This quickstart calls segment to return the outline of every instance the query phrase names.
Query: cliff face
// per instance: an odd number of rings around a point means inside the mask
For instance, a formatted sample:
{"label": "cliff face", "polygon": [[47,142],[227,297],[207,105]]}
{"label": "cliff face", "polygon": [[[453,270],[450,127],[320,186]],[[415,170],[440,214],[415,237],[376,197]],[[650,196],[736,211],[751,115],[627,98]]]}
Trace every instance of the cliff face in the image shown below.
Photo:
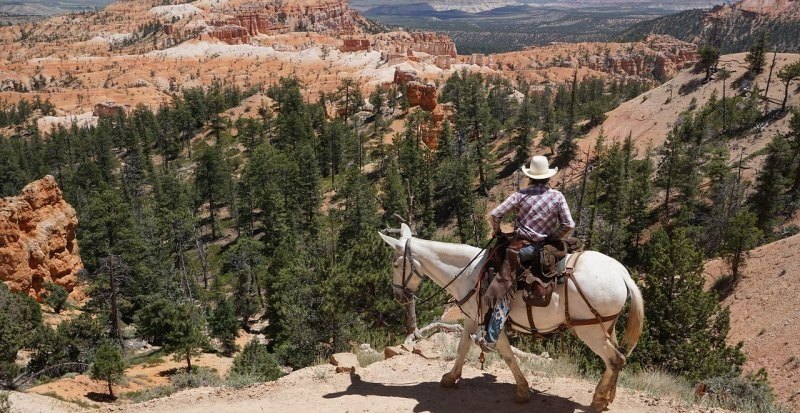
{"label": "cliff face", "polygon": [[215,28],[211,30],[210,35],[231,44],[248,43],[251,37],[259,35],[273,35],[299,31],[310,31],[335,36],[349,34],[358,34],[362,32],[361,27],[366,24],[366,20],[357,12],[350,9],[346,0],[332,0],[308,3],[298,2],[287,3],[279,1],[250,3],[220,11],[226,15],[231,16],[224,20],[215,22]]}
{"label": "cliff face", "polygon": [[22,292],[41,300],[43,296],[45,283],[49,281],[61,286],[71,292],[75,289],[78,271],[84,267],[78,253],[76,236],[77,219],[75,211],[64,199],[54,177],[49,175],[44,178],[27,185],[18,196],[0,199],[0,281],[5,282],[12,291]]}

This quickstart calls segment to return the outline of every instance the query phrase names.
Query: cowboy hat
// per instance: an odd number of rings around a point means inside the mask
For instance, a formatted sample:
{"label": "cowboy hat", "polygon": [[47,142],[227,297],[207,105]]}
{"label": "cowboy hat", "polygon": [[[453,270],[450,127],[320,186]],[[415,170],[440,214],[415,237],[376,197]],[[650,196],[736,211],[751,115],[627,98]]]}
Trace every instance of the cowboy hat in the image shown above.
{"label": "cowboy hat", "polygon": [[530,168],[526,168],[523,164],[521,168],[522,172],[527,176],[533,179],[547,179],[557,174],[558,168],[550,169],[548,159],[544,156],[533,156],[530,163]]}

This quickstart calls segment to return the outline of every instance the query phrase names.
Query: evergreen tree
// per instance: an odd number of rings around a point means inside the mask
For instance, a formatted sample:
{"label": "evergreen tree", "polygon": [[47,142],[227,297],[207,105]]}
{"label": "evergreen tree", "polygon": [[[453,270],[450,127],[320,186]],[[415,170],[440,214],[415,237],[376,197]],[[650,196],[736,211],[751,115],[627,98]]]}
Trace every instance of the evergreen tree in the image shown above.
{"label": "evergreen tree", "polygon": [[642,290],[643,297],[649,304],[646,309],[645,330],[634,357],[642,365],[663,368],[692,380],[738,374],[745,357],[741,350],[741,343],[735,346],[728,345],[725,340],[729,330],[729,310],[721,307],[714,293],[704,291],[703,263],[701,251],[692,241],[692,234],[684,228],[678,228],[669,233],[663,230],[656,231],[644,251],[644,264],[645,278]]}
{"label": "evergreen tree", "polygon": [[257,381],[261,382],[274,381],[283,375],[279,365],[273,355],[268,352],[267,346],[259,343],[257,339],[252,339],[244,348],[240,354],[235,357],[231,370],[231,374],[251,377]]}
{"label": "evergreen tree", "polygon": [[527,163],[531,157],[531,148],[532,141],[535,136],[535,132],[533,129],[533,110],[531,100],[529,96],[530,92],[526,90],[525,96],[521,105],[517,117],[516,130],[516,137],[515,146],[516,152],[514,160],[516,165],[521,165]]}
{"label": "evergreen tree", "polygon": [[755,247],[762,234],[756,225],[757,223],[757,216],[749,211],[741,209],[732,217],[729,223],[729,229],[723,242],[720,251],[728,264],[729,264],[734,285],[738,280],[740,275],[740,271],[745,265],[747,251]]}
{"label": "evergreen tree", "polygon": [[782,101],[781,107],[781,111],[785,111],[788,98],[790,85],[795,79],[800,78],[800,60],[785,66],[779,71],[777,75],[779,79],[783,82],[785,86],[784,91],[784,97]]}
{"label": "evergreen tree", "polygon": [[263,251],[264,247],[262,243],[252,238],[240,237],[223,256],[223,268],[228,278],[233,281],[234,291],[234,306],[236,315],[240,317],[242,327],[248,330],[250,317],[263,305],[260,288],[263,282],[266,260]]}
{"label": "evergreen tree", "polygon": [[756,215],[758,228],[766,235],[772,234],[774,229],[782,220],[782,212],[785,208],[787,200],[787,190],[789,186],[789,180],[786,174],[786,165],[791,165],[791,152],[788,140],[781,134],[777,134],[766,149],[767,156],[756,178],[755,192],[750,199],[751,209]]}
{"label": "evergreen tree", "polygon": [[709,45],[705,45],[698,48],[698,55],[700,59],[697,64],[698,69],[705,72],[705,81],[707,82],[710,80],[712,73],[716,71],[716,67],[720,56],[720,52],[718,48]]}
{"label": "evergreen tree", "polygon": [[748,74],[752,79],[763,72],[766,63],[765,58],[765,54],[767,47],[768,39],[768,35],[765,30],[756,40],[756,42],[749,48],[748,53],[745,59],[748,64]]}
{"label": "evergreen tree", "polygon": [[113,391],[113,385],[119,383],[124,376],[125,366],[120,348],[112,343],[107,342],[100,345],[95,354],[94,361],[91,368],[91,378],[95,380],[103,380],[107,382],[110,397],[115,398]]}
{"label": "evergreen tree", "polygon": [[239,330],[239,323],[231,301],[221,296],[217,301],[217,306],[213,311],[208,321],[208,324],[211,337],[219,340],[223,350],[223,354],[230,355],[239,350],[235,341],[238,336]]}
{"label": "evergreen tree", "polygon": [[45,300],[46,304],[51,307],[54,313],[59,314],[65,305],[68,297],[68,292],[64,288],[59,285],[49,282],[45,284],[45,288],[48,292],[47,296]]}
{"label": "evergreen tree", "polygon": [[169,329],[166,334],[164,342],[164,350],[168,353],[174,354],[174,361],[186,360],[187,364],[187,372],[191,372],[192,368],[191,361],[191,357],[199,353],[200,349],[207,344],[206,338],[203,334],[204,321],[199,314],[199,309],[190,304],[180,304],[175,306],[175,310],[168,313],[172,318],[165,321],[169,324]]}
{"label": "evergreen tree", "polygon": [[197,196],[197,200],[202,203],[208,203],[211,223],[211,234],[213,239],[217,238],[216,210],[221,207],[226,196],[227,192],[225,186],[228,181],[228,174],[226,165],[218,148],[214,147],[207,147],[201,151],[197,159],[197,167],[195,173],[195,189]]}

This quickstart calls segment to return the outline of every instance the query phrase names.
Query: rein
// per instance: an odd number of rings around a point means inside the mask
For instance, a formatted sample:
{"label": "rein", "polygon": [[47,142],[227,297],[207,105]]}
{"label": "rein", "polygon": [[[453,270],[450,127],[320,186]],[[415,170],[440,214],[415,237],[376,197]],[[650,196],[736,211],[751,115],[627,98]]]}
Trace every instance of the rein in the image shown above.
{"label": "rein", "polygon": [[[411,250],[410,237],[406,241],[403,265],[403,285],[391,284],[395,287],[403,289],[405,295],[413,298],[417,300],[419,304],[424,305],[443,292],[459,278],[487,249],[492,242],[497,238],[494,235],[483,247],[459,272],[455,277],[446,284],[442,286],[434,293],[424,299],[420,299],[415,293],[408,288],[408,284],[414,274],[421,279],[425,277],[419,273],[416,268]],[[407,262],[410,262],[411,271],[406,275]]]}

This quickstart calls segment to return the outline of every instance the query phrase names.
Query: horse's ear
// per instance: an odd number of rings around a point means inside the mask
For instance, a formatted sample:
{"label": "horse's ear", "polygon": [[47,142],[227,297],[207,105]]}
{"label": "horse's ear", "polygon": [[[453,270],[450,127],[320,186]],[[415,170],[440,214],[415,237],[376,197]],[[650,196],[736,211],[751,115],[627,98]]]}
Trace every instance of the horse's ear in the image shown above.
{"label": "horse's ear", "polygon": [[404,223],[402,223],[401,226],[401,239],[405,239],[410,238],[412,237],[412,233],[410,227]]}
{"label": "horse's ear", "polygon": [[378,233],[383,240],[391,247],[395,249],[399,249],[401,244],[402,243],[398,240],[392,237],[386,235],[380,232],[378,232]]}

